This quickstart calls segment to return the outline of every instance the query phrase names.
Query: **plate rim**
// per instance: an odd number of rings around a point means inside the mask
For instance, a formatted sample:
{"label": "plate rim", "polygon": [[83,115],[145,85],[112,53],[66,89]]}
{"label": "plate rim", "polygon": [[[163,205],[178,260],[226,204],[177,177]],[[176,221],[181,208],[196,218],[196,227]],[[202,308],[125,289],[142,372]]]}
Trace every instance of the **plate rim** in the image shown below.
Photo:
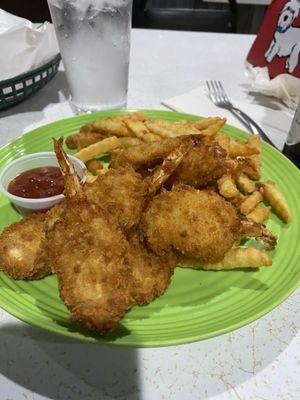
{"label": "plate rim", "polygon": [[[66,337],[73,341],[102,345],[108,345],[135,348],[154,348],[190,344],[198,341],[216,337],[241,328],[259,319],[270,312],[274,310],[294,292],[300,286],[300,274],[291,287],[274,301],[271,305],[264,307],[264,309],[254,315],[244,319],[241,323],[239,322],[234,323],[227,327],[218,329],[213,332],[180,339],[163,339],[157,344],[148,339],[146,344],[142,343],[137,344],[133,343],[125,343],[121,341],[117,341],[107,340],[101,337],[97,338],[93,336],[83,336],[80,331],[75,332],[79,337],[75,336],[73,331],[57,331],[53,325],[45,327],[25,317],[12,307],[0,298],[0,307],[13,316],[30,325],[55,334]],[[55,124],[72,120],[80,119],[85,116],[88,117],[96,116],[107,118],[107,113],[114,115],[120,115],[128,113],[139,112],[167,114],[176,114],[179,118],[184,116],[188,117],[201,119],[205,117],[199,115],[169,110],[155,109],[142,109],[139,108],[135,109],[106,110],[93,113],[75,115],[47,123],[22,134],[16,138],[13,139],[0,148],[1,150],[11,146],[18,140],[37,132],[42,128],[48,127]],[[290,167],[300,176],[300,170],[286,157],[279,150],[262,141],[262,145],[265,150],[271,149],[277,152],[288,162]],[[229,124],[225,124],[224,127],[227,127],[244,136],[251,136],[251,134],[241,129]]]}

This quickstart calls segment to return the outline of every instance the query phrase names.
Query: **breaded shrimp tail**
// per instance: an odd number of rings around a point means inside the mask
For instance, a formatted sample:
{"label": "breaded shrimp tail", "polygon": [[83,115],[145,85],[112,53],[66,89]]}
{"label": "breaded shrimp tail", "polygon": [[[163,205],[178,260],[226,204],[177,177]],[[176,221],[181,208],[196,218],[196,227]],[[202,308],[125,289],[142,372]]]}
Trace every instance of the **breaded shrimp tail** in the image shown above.
{"label": "breaded shrimp tail", "polygon": [[54,145],[54,150],[58,161],[60,166],[61,172],[63,176],[65,184],[65,195],[68,197],[73,197],[76,195],[82,197],[83,195],[81,186],[73,165],[69,160],[67,156],[62,147],[63,141],[62,137],[59,140],[53,139]]}

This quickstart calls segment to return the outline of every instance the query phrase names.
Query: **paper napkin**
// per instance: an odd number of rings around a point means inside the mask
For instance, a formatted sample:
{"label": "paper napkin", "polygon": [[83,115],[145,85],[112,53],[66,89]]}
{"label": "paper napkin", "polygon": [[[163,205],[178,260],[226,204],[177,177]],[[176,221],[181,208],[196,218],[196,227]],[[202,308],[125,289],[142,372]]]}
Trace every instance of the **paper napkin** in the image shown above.
{"label": "paper napkin", "polygon": [[[257,123],[258,123],[278,149],[282,151],[292,120],[292,115],[290,112],[282,110],[275,110],[255,104],[241,102],[231,98],[232,103],[247,114]],[[195,114],[201,116],[218,116],[227,118],[227,123],[247,131],[247,129],[243,123],[229,111],[218,107],[214,105],[208,96],[207,91],[205,87],[200,87],[189,92],[163,101],[162,104],[175,111]]]}

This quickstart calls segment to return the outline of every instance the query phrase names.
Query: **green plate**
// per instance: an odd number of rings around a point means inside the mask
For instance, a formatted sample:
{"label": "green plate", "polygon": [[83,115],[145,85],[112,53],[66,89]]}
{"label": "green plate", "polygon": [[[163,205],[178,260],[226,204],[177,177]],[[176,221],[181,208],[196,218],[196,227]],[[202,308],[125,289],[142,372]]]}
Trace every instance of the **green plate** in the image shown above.
{"label": "green plate", "polygon": [[[284,224],[273,213],[266,224],[278,237],[278,245],[274,253],[272,267],[248,271],[201,271],[177,268],[171,284],[166,293],[147,306],[133,308],[125,317],[116,331],[105,338],[97,337],[77,326],[70,324],[68,312],[59,297],[56,276],[51,276],[38,281],[15,281],[0,272],[0,306],[11,314],[28,323],[63,335],[88,342],[143,347],[165,346],[192,342],[224,333],[240,327],[260,317],[281,303],[298,286],[300,274],[299,268],[300,252],[299,240],[300,234],[300,174],[296,167],[278,151],[263,142],[263,159],[262,180],[270,179],[275,181],[287,199],[293,215],[293,221],[288,225]],[[69,135],[77,132],[79,127],[97,117],[107,117],[121,114],[125,111],[109,111],[79,116],[63,120],[41,127],[22,136],[0,149],[0,168],[17,157],[34,152],[52,150],[52,138]],[[0,230],[20,217],[4,196],[0,196]],[[143,110],[151,118],[158,118],[173,121],[183,118],[196,121],[197,116],[165,111]],[[235,138],[247,139],[247,134],[231,126],[225,126],[222,131]]]}

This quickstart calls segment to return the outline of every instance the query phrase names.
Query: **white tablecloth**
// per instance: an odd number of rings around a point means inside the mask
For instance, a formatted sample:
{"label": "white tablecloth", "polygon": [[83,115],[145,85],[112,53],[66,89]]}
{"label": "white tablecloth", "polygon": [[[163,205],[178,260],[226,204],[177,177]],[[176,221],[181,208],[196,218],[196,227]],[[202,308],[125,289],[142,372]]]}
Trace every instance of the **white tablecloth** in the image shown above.
{"label": "white tablecloth", "polygon": [[[33,328],[19,321],[0,309],[0,399],[24,400],[59,399],[85,400],[132,399],[152,400],[159,399],[178,399],[288,400],[299,399],[299,358],[300,294],[299,289],[278,307],[258,321],[225,335],[191,344],[155,349],[131,349],[83,344]],[[132,43],[128,108],[162,108],[161,101],[203,85],[207,79],[219,79],[225,83],[229,93],[237,99],[246,100],[249,84],[244,76],[243,64],[254,37],[246,35],[234,35],[133,30]],[[43,109],[50,103],[56,103],[63,99],[61,90],[66,87],[65,74],[61,70],[54,79],[37,94],[21,104],[0,114],[0,146],[24,132],[29,125],[41,121],[44,117]]]}

